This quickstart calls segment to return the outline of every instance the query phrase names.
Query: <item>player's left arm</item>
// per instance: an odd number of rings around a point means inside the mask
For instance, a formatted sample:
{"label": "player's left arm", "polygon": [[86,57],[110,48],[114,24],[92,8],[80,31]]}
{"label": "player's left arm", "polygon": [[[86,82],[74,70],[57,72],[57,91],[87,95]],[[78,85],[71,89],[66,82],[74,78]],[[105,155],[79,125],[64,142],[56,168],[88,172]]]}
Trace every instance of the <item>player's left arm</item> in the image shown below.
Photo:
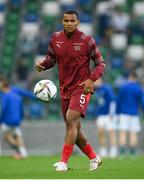
{"label": "player's left arm", "polygon": [[94,39],[92,38],[91,38],[88,43],[89,49],[89,53],[90,59],[92,59],[95,65],[95,67],[91,73],[90,75],[90,79],[94,82],[101,77],[104,73],[105,68],[105,64],[104,60],[100,51],[96,45],[96,43]]}
{"label": "player's left arm", "polygon": [[96,44],[95,40],[93,38],[90,38],[89,42],[88,40],[89,55],[91,60],[92,59],[95,65],[95,67],[91,73],[89,79],[86,80],[82,83],[79,85],[84,85],[84,92],[85,94],[92,93],[93,93],[94,82],[98,79],[104,74],[105,64],[105,63],[101,54],[101,53],[97,47]]}

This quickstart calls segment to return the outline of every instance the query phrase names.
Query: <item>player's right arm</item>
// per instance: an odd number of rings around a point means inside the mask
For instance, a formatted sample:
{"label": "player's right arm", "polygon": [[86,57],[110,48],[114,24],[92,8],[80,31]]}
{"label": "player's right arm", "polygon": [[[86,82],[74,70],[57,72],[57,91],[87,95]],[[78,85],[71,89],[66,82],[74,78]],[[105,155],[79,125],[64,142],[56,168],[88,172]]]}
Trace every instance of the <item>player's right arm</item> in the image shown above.
{"label": "player's right arm", "polygon": [[52,68],[55,64],[56,62],[55,52],[53,47],[52,44],[52,40],[51,40],[48,47],[48,52],[45,59],[43,60],[38,60],[35,65],[35,69],[39,72],[40,71],[44,71],[44,70]]}

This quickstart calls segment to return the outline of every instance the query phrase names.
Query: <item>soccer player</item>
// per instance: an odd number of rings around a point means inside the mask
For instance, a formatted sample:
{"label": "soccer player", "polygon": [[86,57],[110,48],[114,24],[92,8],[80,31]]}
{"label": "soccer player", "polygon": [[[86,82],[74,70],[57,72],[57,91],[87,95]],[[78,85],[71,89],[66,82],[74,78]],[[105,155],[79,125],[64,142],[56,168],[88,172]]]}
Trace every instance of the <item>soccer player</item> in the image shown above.
{"label": "soccer player", "polygon": [[1,129],[4,134],[5,139],[14,150],[16,151],[15,158],[18,159],[26,158],[27,156],[27,151],[24,144],[22,134],[20,127],[23,117],[23,103],[22,96],[25,96],[32,99],[35,99],[34,95],[31,93],[27,91],[17,87],[10,87],[10,86],[7,81],[4,77],[0,76],[0,91],[2,92],[1,97],[1,108],[0,119]]}
{"label": "soccer player", "polygon": [[120,150],[119,148],[120,155],[124,155],[126,153],[127,147],[126,149],[127,143],[127,136],[129,133],[129,151],[131,155],[135,155],[137,146],[138,144],[138,131],[139,133],[141,129],[140,124],[139,113],[139,109],[140,105],[143,109],[144,111],[144,93],[142,87],[139,82],[138,80],[138,76],[136,72],[133,71],[129,74],[128,81],[123,84],[120,89],[119,92],[117,99],[117,112],[119,115],[119,132],[120,130],[119,137],[119,142]]}
{"label": "soccer player", "polygon": [[[116,131],[115,112],[115,96],[113,91],[110,85],[105,83],[102,78],[99,78],[94,84],[95,90],[94,94],[96,97],[97,102],[96,103],[95,113],[97,117],[96,119],[96,123],[98,130],[98,135],[100,146],[100,150],[99,155],[102,157],[109,157],[113,158],[117,156],[117,146]],[[110,150],[111,151],[108,151],[108,142],[109,140]],[[108,136],[107,138],[107,134],[108,132]]]}
{"label": "soccer player", "polygon": [[[79,20],[78,13],[73,10],[69,10],[64,13],[62,20],[64,30],[52,34],[51,40],[49,44],[48,51],[46,58],[37,62],[35,66],[36,70],[41,71],[52,68],[56,63],[58,64],[60,87],[61,102],[63,115],[65,122],[66,127],[66,131],[64,140],[64,144],[62,150],[61,158],[59,162],[55,164],[56,168],[56,171],[68,171],[67,163],[73,151],[74,145],[75,144],[81,149],[83,153],[87,155],[90,160],[90,166],[89,170],[96,170],[101,163],[101,159],[95,152],[92,147],[89,143],[84,133],[82,132],[80,118],[85,116],[86,111],[90,98],[91,94],[93,91],[93,86],[95,81],[104,74],[105,64],[101,54],[93,38],[78,30],[77,27],[79,24]],[[93,60],[96,66],[91,73],[90,69],[90,60]]]}

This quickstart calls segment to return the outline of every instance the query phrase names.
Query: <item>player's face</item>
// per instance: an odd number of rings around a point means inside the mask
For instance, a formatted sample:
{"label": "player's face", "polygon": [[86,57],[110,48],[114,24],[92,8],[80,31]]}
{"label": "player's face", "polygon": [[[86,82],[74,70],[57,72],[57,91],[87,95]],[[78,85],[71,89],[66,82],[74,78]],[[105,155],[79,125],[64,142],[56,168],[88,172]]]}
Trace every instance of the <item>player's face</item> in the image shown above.
{"label": "player's face", "polygon": [[69,32],[74,32],[76,29],[79,23],[79,20],[75,14],[64,14],[62,21],[63,27],[64,25],[64,29],[65,31],[71,33]]}

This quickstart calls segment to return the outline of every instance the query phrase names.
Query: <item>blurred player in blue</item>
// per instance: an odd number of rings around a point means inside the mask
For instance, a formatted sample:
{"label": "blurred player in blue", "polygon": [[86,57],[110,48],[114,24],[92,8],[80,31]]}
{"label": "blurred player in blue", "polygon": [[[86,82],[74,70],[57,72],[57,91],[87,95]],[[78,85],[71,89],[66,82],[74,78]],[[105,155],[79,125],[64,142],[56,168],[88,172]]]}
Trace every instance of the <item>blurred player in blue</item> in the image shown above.
{"label": "blurred player in blue", "polygon": [[120,130],[119,137],[119,151],[120,155],[124,155],[126,153],[127,147],[127,135],[129,135],[129,142],[128,140],[129,151],[131,155],[135,155],[137,146],[138,144],[138,131],[139,133],[141,129],[140,122],[139,113],[140,107],[140,105],[144,111],[144,93],[141,85],[138,80],[138,76],[136,72],[135,71],[131,71],[133,72],[130,72],[127,82],[126,82],[121,86],[117,99],[117,112],[119,116],[119,132]]}
{"label": "blurred player in blue", "polygon": [[36,99],[35,98],[32,93],[17,87],[10,87],[7,81],[4,77],[0,76],[0,81],[1,101],[1,108],[0,119],[1,129],[4,135],[5,140],[7,141],[12,148],[16,151],[15,158],[18,159],[26,158],[27,156],[27,151],[24,144],[22,134],[22,130],[21,132],[20,126],[22,122],[23,118],[23,101],[22,96],[25,96],[32,99]]}
{"label": "blurred player in blue", "polygon": [[[99,152],[101,157],[109,157],[113,158],[117,156],[117,145],[116,132],[115,111],[115,96],[113,91],[110,85],[105,83],[104,82],[102,78],[100,78],[94,83],[95,91],[94,93],[97,101],[95,111],[97,117],[96,122],[96,123],[98,130],[98,135],[100,147],[100,152]],[[110,146],[110,148],[107,147]],[[108,144],[109,142],[109,146]]]}

